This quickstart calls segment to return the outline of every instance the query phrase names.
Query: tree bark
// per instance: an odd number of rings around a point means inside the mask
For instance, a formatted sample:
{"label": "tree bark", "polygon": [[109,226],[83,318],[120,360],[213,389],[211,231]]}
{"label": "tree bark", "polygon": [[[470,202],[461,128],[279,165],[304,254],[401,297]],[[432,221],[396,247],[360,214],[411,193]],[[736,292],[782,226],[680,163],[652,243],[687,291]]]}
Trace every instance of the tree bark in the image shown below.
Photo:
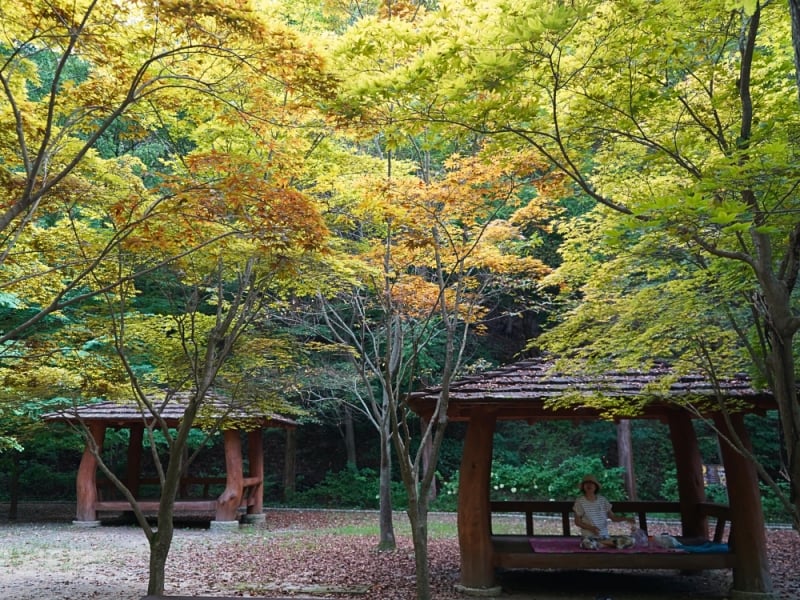
{"label": "tree bark", "polygon": [[171,544],[174,533],[172,505],[167,513],[169,513],[169,518],[165,519],[163,524],[159,518],[159,525],[150,542],[149,573],[148,588],[147,595],[159,597],[163,595],[166,580],[165,573],[165,567]]}
{"label": "tree bark", "polygon": [[743,416],[739,413],[730,415],[729,421],[721,414],[717,414],[714,419],[718,430],[725,438],[721,444],[731,513],[731,540],[738,558],[733,574],[733,589],[737,591],[764,594],[771,593],[773,589],[766,549],[766,530],[762,510],[756,470],[752,460],[742,454],[737,446],[740,442],[746,452],[752,452],[748,434],[744,426]]}
{"label": "tree bark", "polygon": [[798,90],[798,99],[800,102],[800,0],[789,0],[789,5],[792,28],[792,41],[794,53],[795,71],[795,79]]}
{"label": "tree bark", "polygon": [[619,465],[624,468],[624,482],[629,501],[637,501],[637,491],[633,455],[631,421],[628,419],[621,419],[617,424],[617,440]]}
{"label": "tree bark", "polygon": [[353,469],[357,469],[357,458],[355,436],[352,409],[350,405],[345,402],[343,407],[344,411],[344,438],[345,444],[347,465]]}
{"label": "tree bark", "polygon": [[391,494],[392,465],[391,450],[391,431],[388,411],[384,410],[383,415],[383,421],[381,425],[380,440],[379,497],[379,550],[396,550],[396,540],[393,525],[393,508]]}
{"label": "tree bark", "polygon": [[296,481],[296,430],[293,428],[287,428],[285,431],[285,437],[286,443],[284,461],[283,488],[283,497],[284,501],[288,501],[294,496]]}
{"label": "tree bark", "polygon": [[10,521],[18,519],[19,486],[20,468],[20,452],[12,452],[12,466],[10,476],[9,488],[10,500],[8,514],[8,518]]}
{"label": "tree bark", "polygon": [[408,511],[415,557],[415,571],[417,600],[431,600],[430,575],[428,544],[428,522],[427,497],[419,494],[413,498],[409,498],[409,506]]}
{"label": "tree bark", "polygon": [[[434,460],[433,443],[432,437],[428,437],[423,441],[422,455],[423,473],[427,473],[429,469],[436,469],[436,460]],[[437,494],[436,476],[434,476],[431,481],[430,489],[428,493],[428,503],[435,501]],[[420,416],[421,428],[423,431],[427,426],[427,420]]]}
{"label": "tree bark", "polygon": [[783,339],[775,331],[771,337],[772,345],[768,361],[772,379],[771,386],[779,409],[784,445],[787,455],[787,461],[794,511],[792,518],[795,530],[800,530],[800,403],[798,399],[795,377],[795,367],[792,349],[792,337]]}

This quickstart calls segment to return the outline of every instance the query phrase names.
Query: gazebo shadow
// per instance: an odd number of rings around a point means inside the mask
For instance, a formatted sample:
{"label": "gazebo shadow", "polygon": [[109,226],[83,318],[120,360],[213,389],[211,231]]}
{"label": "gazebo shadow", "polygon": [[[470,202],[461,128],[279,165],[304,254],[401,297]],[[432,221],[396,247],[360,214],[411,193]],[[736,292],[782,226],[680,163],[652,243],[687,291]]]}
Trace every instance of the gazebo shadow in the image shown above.
{"label": "gazebo shadow", "polygon": [[685,574],[675,571],[577,570],[514,570],[503,570],[498,573],[498,583],[503,589],[502,597],[509,597],[521,600],[592,600],[610,598],[614,600],[680,600],[689,599],[722,600],[730,597],[731,577],[728,571],[707,571],[690,574]]}

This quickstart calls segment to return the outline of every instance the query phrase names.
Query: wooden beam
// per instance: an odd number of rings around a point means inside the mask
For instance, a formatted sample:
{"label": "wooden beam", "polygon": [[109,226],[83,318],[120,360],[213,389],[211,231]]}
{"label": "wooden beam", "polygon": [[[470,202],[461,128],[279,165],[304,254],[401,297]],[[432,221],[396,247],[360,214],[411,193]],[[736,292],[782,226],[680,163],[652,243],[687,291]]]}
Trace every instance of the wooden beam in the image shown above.
{"label": "wooden beam", "polygon": [[736,447],[736,439],[741,445],[743,450],[753,455],[749,435],[744,425],[744,418],[741,413],[730,415],[728,420],[721,414],[716,414],[713,419],[721,437],[720,446],[724,464],[731,516],[731,529],[730,542],[734,547],[737,558],[737,564],[733,571],[733,590],[747,593],[766,594],[772,593],[773,588],[766,551],[766,533],[756,470],[753,462],[740,452]]}
{"label": "wooden beam", "polygon": [[461,561],[461,585],[467,588],[491,588],[494,584],[494,574],[493,553],[491,537],[491,517],[489,492],[493,442],[496,419],[495,413],[485,408],[476,408],[471,414],[465,438],[459,480],[457,524]]}

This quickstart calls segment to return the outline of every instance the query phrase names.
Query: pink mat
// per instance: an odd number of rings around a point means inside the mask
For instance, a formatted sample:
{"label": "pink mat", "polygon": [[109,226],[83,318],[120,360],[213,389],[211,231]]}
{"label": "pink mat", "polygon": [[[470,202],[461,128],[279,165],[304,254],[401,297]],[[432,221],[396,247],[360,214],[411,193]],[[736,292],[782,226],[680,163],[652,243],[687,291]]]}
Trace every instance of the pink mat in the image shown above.
{"label": "pink mat", "polygon": [[649,554],[664,554],[685,553],[685,551],[678,549],[668,549],[657,547],[636,547],[621,549],[602,547],[596,550],[588,550],[580,547],[581,538],[573,536],[556,536],[552,537],[542,537],[528,538],[533,551],[539,553],[580,553],[584,552],[607,553],[638,554],[646,553]]}

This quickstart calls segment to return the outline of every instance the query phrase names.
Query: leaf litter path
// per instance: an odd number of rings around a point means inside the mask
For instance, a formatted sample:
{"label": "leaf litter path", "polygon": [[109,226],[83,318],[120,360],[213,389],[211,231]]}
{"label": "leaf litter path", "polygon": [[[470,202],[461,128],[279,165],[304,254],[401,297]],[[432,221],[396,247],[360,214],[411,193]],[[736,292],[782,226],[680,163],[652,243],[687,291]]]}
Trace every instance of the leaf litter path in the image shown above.
{"label": "leaf litter path", "polygon": [[[308,598],[315,589],[322,597],[340,600],[414,600],[415,594],[413,549],[408,535],[398,535],[398,549],[391,552],[376,552],[376,535],[362,533],[377,524],[377,514],[369,511],[324,511],[268,510],[266,525],[227,533],[192,527],[177,529],[167,566],[167,596],[294,596]],[[81,600],[88,599],[139,600],[145,595],[148,572],[148,551],[145,539],[138,527],[117,525],[90,529],[74,527],[69,522],[17,523],[0,522],[0,600]],[[730,574],[723,570],[688,576],[664,571],[632,571],[622,572],[516,571],[501,574],[502,598],[517,600],[592,600],[600,593],[618,600],[721,600],[729,597]],[[800,584],[795,573],[800,560],[800,537],[791,530],[769,530],[768,535],[770,562],[778,599],[787,600],[800,599]],[[454,591],[459,569],[457,541],[450,535],[431,537],[430,548],[432,597],[438,600],[465,598]],[[431,515],[432,524],[454,521],[454,515]],[[396,513],[397,531],[406,531],[404,514]]]}

